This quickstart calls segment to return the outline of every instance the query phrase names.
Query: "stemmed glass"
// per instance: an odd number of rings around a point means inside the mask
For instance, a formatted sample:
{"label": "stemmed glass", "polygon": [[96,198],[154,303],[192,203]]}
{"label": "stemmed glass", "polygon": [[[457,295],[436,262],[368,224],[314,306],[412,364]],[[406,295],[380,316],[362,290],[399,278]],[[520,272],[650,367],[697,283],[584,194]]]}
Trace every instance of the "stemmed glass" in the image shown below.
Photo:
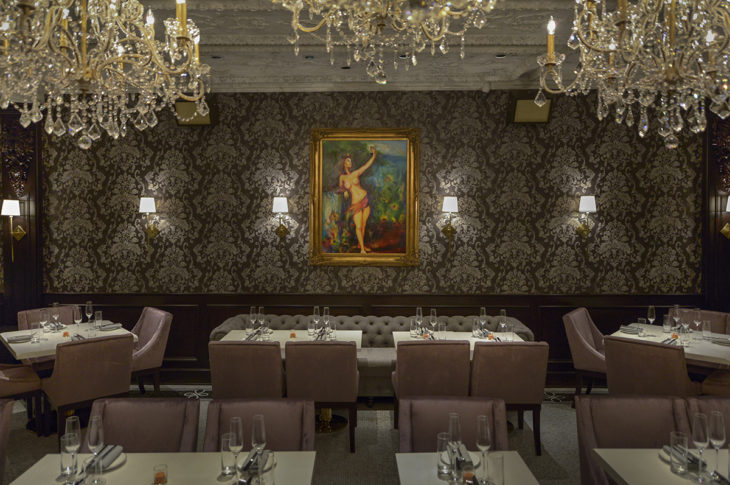
{"label": "stemmed glass", "polygon": [[698,308],[694,308],[692,312],[692,321],[693,325],[692,329],[695,334],[693,336],[693,340],[697,340],[701,339],[701,310]]}
{"label": "stemmed glass", "polygon": [[654,306],[650,306],[648,307],[647,316],[647,321],[648,319],[650,325],[652,325],[656,318],[656,313],[655,308]]}
{"label": "stemmed glass", "polygon": [[238,456],[243,448],[243,431],[242,418],[238,417],[232,417],[230,420],[229,430],[230,434],[229,450],[234,454],[234,464],[236,471],[236,484],[238,481]]}
{"label": "stemmed glass", "polygon": [[65,430],[64,437],[66,437],[66,450],[72,453],[72,460],[75,464],[77,454],[80,448],[80,421],[78,417],[74,415],[67,418],[65,422]]}
{"label": "stemmed glass", "polygon": [[87,301],[85,304],[85,314],[87,318],[87,322],[91,322],[91,317],[94,313],[93,312],[93,306],[91,301]]}
{"label": "stemmed glass", "polygon": [[313,313],[313,317],[312,317],[314,324],[314,328],[315,332],[318,329],[320,320],[321,320],[319,306],[314,306]]}
{"label": "stemmed glass", "polygon": [[265,448],[266,444],[266,435],[265,428],[264,415],[258,414],[253,416],[252,429],[252,446],[256,451],[261,451]]}
{"label": "stemmed glass", "polygon": [[60,316],[60,307],[58,303],[53,303],[52,307],[51,308],[51,316],[53,320],[54,329],[59,330],[60,328],[59,318]]}
{"label": "stemmed glass", "polygon": [[507,314],[506,309],[500,309],[499,331],[500,332],[505,332],[507,331],[506,327],[507,323]]}
{"label": "stemmed glass", "polygon": [[694,446],[699,450],[699,468],[697,478],[697,483],[702,483],[706,481],[703,472],[703,451],[709,444],[708,420],[706,415],[702,413],[696,413],[693,418],[692,429],[692,439]]}
{"label": "stemmed glass", "polygon": [[249,318],[249,322],[247,326],[246,327],[246,333],[248,334],[252,333],[255,329],[257,317],[257,310],[256,306],[251,306],[250,309]]}
{"label": "stemmed glass", "polygon": [[261,329],[261,333],[262,335],[266,333],[268,333],[265,327],[265,314],[264,307],[259,305],[258,310],[257,318],[259,325]]}
{"label": "stemmed glass", "polygon": [[74,306],[73,311],[73,319],[75,324],[78,325],[82,322],[82,314],[81,307],[79,306]]}
{"label": "stemmed glass", "polygon": [[429,323],[432,328],[432,333],[435,337],[435,335],[437,324],[437,316],[436,309],[431,308],[430,313],[430,318]]}
{"label": "stemmed glass", "polygon": [[482,477],[479,481],[480,485],[486,485],[488,476],[487,463],[486,459],[487,457],[487,453],[491,446],[491,437],[488,419],[487,415],[477,415],[477,428],[476,445],[481,453],[481,461],[483,473]]}
{"label": "stemmed glass", "polygon": [[422,307],[417,307],[416,312],[416,317],[415,319],[418,325],[419,331],[423,332],[422,331],[423,315]]}
{"label": "stemmed glass", "polygon": [[724,417],[722,413],[718,411],[712,411],[710,416],[709,427],[709,440],[716,452],[715,473],[718,473],[719,453],[719,449],[725,444],[726,436]]}
{"label": "stemmed glass", "polygon": [[48,331],[51,329],[46,328],[46,326],[49,320],[49,314],[47,309],[44,308],[40,310],[39,315],[39,319],[40,325],[44,330]]}
{"label": "stemmed glass", "polygon": [[680,305],[676,304],[673,307],[673,314],[674,326],[677,327],[679,323],[680,318],[679,313],[679,306]]}
{"label": "stemmed glass", "polygon": [[95,415],[90,418],[87,433],[87,439],[89,450],[93,453],[94,457],[92,461],[94,472],[94,477],[89,483],[93,485],[103,485],[107,482],[103,477],[103,463],[97,458],[99,453],[104,447],[104,438],[102,418],[100,415]]}

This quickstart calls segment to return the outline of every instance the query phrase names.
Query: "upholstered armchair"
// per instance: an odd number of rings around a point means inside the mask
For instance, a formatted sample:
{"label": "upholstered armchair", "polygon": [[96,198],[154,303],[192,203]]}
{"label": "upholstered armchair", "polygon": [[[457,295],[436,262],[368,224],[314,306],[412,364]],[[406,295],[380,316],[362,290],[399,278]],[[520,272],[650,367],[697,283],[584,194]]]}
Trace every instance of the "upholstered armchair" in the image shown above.
{"label": "upholstered armchair", "polygon": [[587,379],[587,394],[591,391],[593,379],[605,377],[606,369],[603,340],[603,336],[592,320],[587,309],[580,307],[564,315],[563,321],[576,374],[576,381],[575,396],[580,395],[583,383]]}
{"label": "upholstered armchair", "polygon": [[[309,451],[314,449],[315,429],[314,402],[308,400],[286,399],[260,400],[220,400],[214,399],[208,406],[205,437],[202,451],[210,452],[219,451],[221,442],[220,438],[222,434],[228,432],[231,417],[241,417],[244,426],[243,435],[246,440],[251,436],[251,425],[253,416],[259,414],[263,415],[266,429],[267,448],[274,451]],[[243,446],[247,447],[249,443],[245,441]]]}
{"label": "upholstered armchair", "polygon": [[42,424],[41,420],[42,412],[42,404],[41,381],[37,374],[30,366],[20,365],[6,365],[0,364],[0,397],[6,399],[26,399],[27,416],[29,420],[35,416],[35,430],[38,435],[42,435]]}
{"label": "upholstered armchair", "polygon": [[208,346],[209,352],[213,399],[246,399],[250,398],[269,399],[283,398],[284,394],[284,375],[281,348],[279,342],[252,342],[244,341],[231,342],[211,341]]}
{"label": "upholstered armchair", "polygon": [[173,316],[169,313],[152,307],[145,307],[137,323],[132,330],[133,334],[137,335],[138,340],[135,346],[132,358],[132,375],[137,377],[140,391],[144,393],[144,376],[153,375],[154,388],[157,393],[160,389],[159,373],[163,361]]}
{"label": "upholstered armchair", "polygon": [[[92,405],[91,416],[101,416],[105,442],[123,446],[125,452],[138,453],[190,452],[196,452],[200,401],[195,399],[177,398],[112,398],[110,399],[97,399]],[[88,442],[86,436],[82,443],[81,453],[89,453]]]}

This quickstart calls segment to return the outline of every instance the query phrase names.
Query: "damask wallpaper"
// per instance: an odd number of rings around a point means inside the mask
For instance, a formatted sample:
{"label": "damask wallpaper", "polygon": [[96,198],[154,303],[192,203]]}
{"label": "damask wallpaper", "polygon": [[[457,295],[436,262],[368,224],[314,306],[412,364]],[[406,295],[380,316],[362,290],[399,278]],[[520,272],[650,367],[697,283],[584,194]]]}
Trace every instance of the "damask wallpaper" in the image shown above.
{"label": "damask wallpaper", "polygon": [[[179,127],[171,116],[161,116],[159,126],[141,133],[131,128],[125,139],[99,141],[87,152],[64,140],[50,139],[44,143],[44,283],[46,292],[462,294],[695,294],[701,290],[701,248],[702,142],[699,136],[683,138],[680,150],[667,150],[657,138],[639,139],[635,129],[596,120],[593,99],[556,97],[550,123],[541,125],[517,125],[507,121],[512,108],[510,92],[411,92],[220,94],[210,97],[215,123],[207,127]],[[309,134],[313,127],[352,128],[420,128],[421,137],[420,164],[419,265],[415,267],[325,267],[309,265]],[[162,231],[154,241],[148,261],[138,204],[140,194],[156,196]],[[453,259],[448,259],[447,242],[440,230],[446,220],[439,207],[443,194],[460,197]],[[596,194],[598,205],[594,229],[585,241],[575,233],[579,195]],[[270,206],[274,195],[288,196],[290,212],[286,222],[291,231],[280,255],[274,230],[278,224]]]}

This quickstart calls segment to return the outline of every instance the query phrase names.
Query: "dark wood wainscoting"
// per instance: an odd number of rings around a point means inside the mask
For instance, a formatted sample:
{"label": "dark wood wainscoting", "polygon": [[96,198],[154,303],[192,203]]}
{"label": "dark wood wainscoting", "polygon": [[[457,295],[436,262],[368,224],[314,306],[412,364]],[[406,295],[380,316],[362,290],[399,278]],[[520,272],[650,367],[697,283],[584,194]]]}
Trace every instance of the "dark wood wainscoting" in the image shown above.
{"label": "dark wood wainscoting", "polygon": [[435,307],[439,315],[476,315],[480,306],[486,306],[488,314],[498,314],[500,308],[505,308],[509,315],[516,317],[532,329],[537,339],[550,343],[549,382],[553,384],[571,384],[573,377],[571,359],[562,321],[562,315],[579,306],[587,307],[600,330],[606,334],[615,331],[619,326],[644,316],[648,305],[656,305],[658,322],[669,307],[674,304],[685,306],[705,306],[702,295],[504,295],[296,295],[292,294],[270,295],[225,295],[203,294],[178,295],[164,294],[43,294],[44,303],[82,304],[88,300],[93,301],[95,309],[104,311],[104,318],[123,322],[130,330],[137,320],[144,306],[154,306],[171,312],[174,317],[163,370],[163,382],[209,383],[207,343],[210,331],[226,319],[237,314],[247,314],[251,305],[264,305],[268,314],[309,314],[313,305],[329,305],[332,315],[412,315],[416,306],[424,306],[424,313]]}

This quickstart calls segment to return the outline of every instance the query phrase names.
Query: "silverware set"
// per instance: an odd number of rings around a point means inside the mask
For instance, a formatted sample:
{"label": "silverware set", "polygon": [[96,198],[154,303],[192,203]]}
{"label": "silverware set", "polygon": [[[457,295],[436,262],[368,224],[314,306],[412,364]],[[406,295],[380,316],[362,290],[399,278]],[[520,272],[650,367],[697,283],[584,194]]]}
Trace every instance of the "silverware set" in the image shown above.
{"label": "silverware set", "polygon": [[661,343],[664,344],[674,345],[677,344],[677,339],[671,337],[662,341]]}

